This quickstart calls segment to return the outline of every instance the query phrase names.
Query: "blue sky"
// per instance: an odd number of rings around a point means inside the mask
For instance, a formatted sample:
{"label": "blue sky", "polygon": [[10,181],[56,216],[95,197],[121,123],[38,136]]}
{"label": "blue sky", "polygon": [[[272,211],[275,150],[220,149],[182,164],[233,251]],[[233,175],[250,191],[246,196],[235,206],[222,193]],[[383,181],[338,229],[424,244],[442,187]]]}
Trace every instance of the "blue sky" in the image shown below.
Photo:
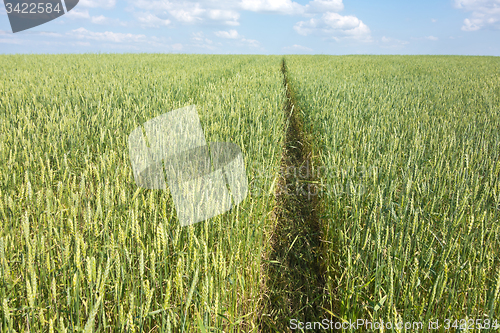
{"label": "blue sky", "polygon": [[363,0],[213,0],[191,1],[161,0],[81,0],[72,11],[59,18],[40,26],[13,34],[4,5],[0,5],[0,53],[86,53],[91,52],[114,53],[129,52],[245,54],[431,54],[500,55],[500,0],[373,1]]}

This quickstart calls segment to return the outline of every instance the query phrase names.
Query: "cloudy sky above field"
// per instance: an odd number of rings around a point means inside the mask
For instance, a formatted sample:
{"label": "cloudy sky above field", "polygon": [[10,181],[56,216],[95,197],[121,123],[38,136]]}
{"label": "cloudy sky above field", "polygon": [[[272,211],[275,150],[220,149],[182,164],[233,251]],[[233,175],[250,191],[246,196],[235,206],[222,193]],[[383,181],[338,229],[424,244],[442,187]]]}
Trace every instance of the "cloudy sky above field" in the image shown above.
{"label": "cloudy sky above field", "polygon": [[431,1],[309,0],[217,0],[189,1],[163,0],[80,0],[79,4],[66,15],[40,26],[13,35],[5,8],[0,3],[0,53],[35,53],[136,52],[282,54],[433,54],[500,55],[500,0],[435,0]]}

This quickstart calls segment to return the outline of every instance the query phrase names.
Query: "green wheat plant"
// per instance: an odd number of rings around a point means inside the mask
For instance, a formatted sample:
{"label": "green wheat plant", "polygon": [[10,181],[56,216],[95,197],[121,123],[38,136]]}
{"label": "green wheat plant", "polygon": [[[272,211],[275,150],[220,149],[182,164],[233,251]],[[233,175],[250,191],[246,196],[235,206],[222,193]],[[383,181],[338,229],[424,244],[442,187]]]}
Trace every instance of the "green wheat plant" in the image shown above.
{"label": "green wheat plant", "polygon": [[[190,332],[198,330],[249,331],[256,329],[262,286],[261,259],[267,251],[266,235],[274,198],[269,193],[270,177],[256,177],[253,167],[272,171],[279,165],[283,132],[282,107],[284,96],[279,66],[281,58],[261,56],[147,55],[32,55],[0,56],[0,298],[2,306],[0,324],[1,332]],[[180,228],[169,191],[139,189],[134,181],[128,151],[128,136],[133,129],[158,115],[192,104],[196,105],[207,142],[223,141],[236,143],[243,150],[249,182],[263,191],[249,194],[246,200],[229,212],[189,227]]]}
{"label": "green wheat plant", "polygon": [[324,169],[321,176],[323,247],[327,299],[324,308],[338,320],[345,322],[359,319],[397,323],[416,322],[467,320],[467,326],[475,319],[500,322],[500,76],[500,59],[492,57],[409,56],[286,56],[288,70],[302,109],[307,111],[304,117],[316,139],[316,151]]}

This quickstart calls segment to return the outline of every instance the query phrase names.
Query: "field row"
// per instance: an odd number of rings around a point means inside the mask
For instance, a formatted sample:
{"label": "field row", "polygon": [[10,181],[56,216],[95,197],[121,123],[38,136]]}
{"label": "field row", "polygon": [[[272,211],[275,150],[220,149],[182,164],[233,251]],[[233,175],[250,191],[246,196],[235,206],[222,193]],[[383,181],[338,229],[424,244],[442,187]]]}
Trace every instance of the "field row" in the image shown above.
{"label": "field row", "polygon": [[292,56],[286,57],[292,84],[297,92],[301,108],[307,110],[306,125],[311,127],[316,139],[317,151],[324,169],[322,198],[324,207],[323,235],[327,242],[323,250],[327,276],[328,308],[343,321],[362,319],[397,323],[406,322],[453,319],[494,319],[500,312],[500,78],[500,61],[496,58],[460,57],[357,56],[349,57]]}
{"label": "field row", "polygon": [[[0,68],[0,276],[1,330],[48,332],[87,331],[126,332],[258,331],[269,295],[285,295],[270,289],[263,267],[274,261],[270,241],[275,231],[276,195],[280,189],[279,174],[288,121],[282,112],[286,101],[280,56],[149,55],[100,55],[2,56]],[[363,319],[403,322],[454,319],[494,319],[500,312],[500,142],[500,62],[495,58],[469,57],[285,56],[288,74],[307,133],[313,138],[313,160],[321,162],[315,178],[321,186],[298,187],[302,201],[316,195],[320,209],[321,253],[325,290],[320,298],[325,314],[347,322]],[[232,142],[242,148],[249,185],[249,196],[233,210],[203,222],[181,229],[169,191],[141,189],[135,183],[129,158],[128,134],[155,116],[189,105],[196,105],[207,142]],[[295,181],[308,184],[296,170]],[[293,228],[300,228],[300,221],[294,221]],[[288,251],[295,252],[293,239]],[[281,318],[284,325],[292,318]]]}
{"label": "field row", "polygon": [[[0,300],[3,304],[2,330],[31,331],[95,329],[99,331],[192,331],[196,328],[217,327],[231,332],[235,326],[243,332],[255,329],[261,299],[261,257],[268,247],[264,235],[272,225],[269,214],[273,208],[273,198],[269,191],[273,178],[262,175],[279,167],[284,122],[281,111],[283,103],[282,77],[279,71],[280,57],[151,55],[65,55],[61,56],[2,56],[0,70],[0,287]],[[146,121],[174,109],[195,104],[208,142],[233,142],[242,148],[251,187],[260,189],[236,208],[222,215],[189,227],[180,228],[168,191],[139,189],[135,183],[128,154],[128,134]]]}

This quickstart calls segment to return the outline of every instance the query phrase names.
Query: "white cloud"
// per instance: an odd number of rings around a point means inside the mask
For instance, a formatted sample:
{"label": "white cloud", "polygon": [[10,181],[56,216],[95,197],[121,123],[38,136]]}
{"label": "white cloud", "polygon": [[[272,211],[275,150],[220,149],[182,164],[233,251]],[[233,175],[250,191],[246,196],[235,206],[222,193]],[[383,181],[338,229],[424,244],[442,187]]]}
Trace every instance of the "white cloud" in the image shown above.
{"label": "white cloud", "polygon": [[[25,44],[25,42],[31,42],[27,39],[23,38],[24,39],[16,38],[17,36],[11,32],[2,30],[0,30],[0,36],[7,37],[3,39],[0,43],[19,44]],[[52,37],[60,37],[64,36],[58,33],[43,31],[25,31],[21,36],[23,35],[27,37],[31,35]],[[37,42],[41,42],[38,39]]]}
{"label": "white cloud", "polygon": [[[368,26],[355,16],[349,15],[344,16],[336,13],[344,9],[343,0],[311,0],[304,5],[292,0],[205,0],[201,1],[191,0],[180,1],[164,0],[128,0],[129,5],[126,9],[131,12],[142,12],[142,15],[134,14],[141,25],[151,21],[151,26],[157,27],[161,25],[157,19],[147,19],[149,12],[172,25],[177,23],[186,24],[203,24],[212,23],[230,26],[238,26],[242,11],[288,15],[298,15],[307,18],[307,20],[297,22],[293,28],[301,35],[319,34],[337,40],[337,41],[347,39],[363,41],[371,41],[371,32]],[[215,34],[218,38],[232,39],[244,44],[257,47],[261,44],[257,40],[248,39],[238,34],[236,30],[219,30]],[[196,40],[197,43],[202,43],[202,40]],[[208,44],[203,41],[204,46]]]}
{"label": "white cloud", "polygon": [[201,8],[200,4],[196,3],[194,7],[195,8],[176,9],[170,10],[169,13],[171,15],[177,20],[181,22],[190,23],[198,22],[202,21],[202,17],[201,17],[206,11],[205,9]]}
{"label": "white cloud", "polygon": [[310,17],[316,14],[321,14],[327,12],[337,12],[343,10],[344,6],[341,0],[311,0],[305,5],[303,5],[291,0],[238,0],[234,1],[228,0],[208,0],[198,1],[190,0],[182,1],[160,0],[129,0],[129,5],[128,10],[132,12],[138,10],[147,11],[169,15],[172,21],[177,21],[183,23],[198,23],[215,22],[232,26],[239,26],[240,11],[264,12],[287,15],[302,15]]}
{"label": "white cloud", "polygon": [[157,12],[166,11],[173,9],[174,9],[174,4],[167,0],[155,0],[151,1],[147,0],[129,0],[129,6],[128,10],[131,10],[133,8],[139,8],[145,10],[149,10]]}
{"label": "white cloud", "polygon": [[104,25],[112,25],[116,26],[118,25],[125,26],[126,24],[127,23],[120,21],[122,20],[106,17],[102,15],[101,15],[99,16],[95,16],[91,17],[91,22],[95,24]]}
{"label": "white cloud", "polygon": [[190,39],[194,42],[193,46],[200,48],[204,48],[208,49],[213,50],[215,49],[213,41],[210,39],[205,37],[204,33],[202,31],[195,33],[192,34],[192,38]]}
{"label": "white cloud", "polygon": [[[174,20],[184,23],[201,23],[209,21],[219,22],[226,25],[235,26],[239,25],[239,21],[240,15],[238,11],[230,8],[234,6],[229,3],[218,3],[217,6],[211,6],[210,1],[208,4],[199,2],[181,1],[183,2],[156,1],[149,1],[139,0],[139,1],[131,3],[131,6],[140,9],[168,15]],[[130,11],[136,11],[132,7]]]}
{"label": "white cloud", "polygon": [[255,48],[260,47],[260,43],[256,40],[243,38],[242,37],[241,42],[242,42],[248,46],[253,47]]}
{"label": "white cloud", "polygon": [[431,20],[432,23],[436,23],[438,20],[433,18]]}
{"label": "white cloud", "polygon": [[[256,40],[252,39],[248,39],[241,35],[240,35],[236,30],[232,29],[228,31],[218,31],[214,33],[217,37],[222,38],[228,39],[236,41],[236,45],[243,46],[247,46],[251,47],[256,48],[260,47],[260,42]],[[197,37],[200,38],[202,37]]]}
{"label": "white cloud", "polygon": [[167,19],[162,19],[155,15],[147,12],[140,12],[135,14],[135,15],[137,19],[143,27],[155,27],[166,26],[171,24],[171,21]]}
{"label": "white cloud", "polygon": [[90,19],[90,15],[88,10],[80,10],[75,8],[66,14],[66,17],[72,19]]}
{"label": "white cloud", "polygon": [[61,37],[62,35],[63,34],[52,32],[46,32],[42,31],[38,33],[39,35],[53,37]]}
{"label": "white cloud", "polygon": [[123,33],[108,31],[93,31],[86,28],[82,27],[63,34],[42,31],[36,32],[32,32],[28,31],[24,34],[19,36],[25,38],[15,39],[15,34],[7,34],[0,30],[0,45],[11,45],[15,44],[32,45],[49,45],[59,49],[65,45],[69,47],[76,47],[80,48],[85,47],[113,49],[126,51],[155,52],[176,52],[184,49],[185,45],[178,43],[174,44],[169,37],[144,35],[146,34]]}
{"label": "white cloud", "polygon": [[413,40],[421,40],[438,41],[439,39],[440,38],[430,35],[432,36],[418,37],[419,38],[412,37]]}
{"label": "white cloud", "polygon": [[461,29],[464,31],[475,31],[480,29],[483,27],[483,23],[482,19],[475,19],[471,20],[469,19],[465,19],[464,22],[464,24]]}
{"label": "white cloud", "polygon": [[256,12],[272,12],[280,14],[290,15],[305,14],[331,12],[329,11],[337,12],[343,10],[344,6],[341,0],[314,0],[305,5],[305,6],[290,0],[241,0],[239,4],[241,9]]}
{"label": "white cloud", "polygon": [[91,18],[91,22],[95,24],[105,24],[109,19],[102,15],[98,16],[95,16]]}
{"label": "white cloud", "polygon": [[308,12],[316,12],[320,13],[325,12],[338,12],[343,10],[344,8],[344,4],[343,6],[342,0],[313,0],[306,5],[306,8]]}
{"label": "white cloud", "polygon": [[92,45],[91,44],[90,42],[75,42],[73,43],[72,44],[72,45],[77,46],[83,46],[87,47]]}
{"label": "white cloud", "polygon": [[486,28],[500,29],[500,0],[455,0],[455,7],[471,13],[471,17],[465,19],[461,29],[464,31],[475,31]]}
{"label": "white cloud", "polygon": [[183,48],[183,44],[176,44],[170,45],[166,43],[170,38],[151,36],[146,36],[142,34],[121,33],[117,33],[109,31],[103,32],[93,32],[81,27],[81,28],[73,30],[67,33],[68,36],[78,40],[72,42],[74,43],[80,43],[76,45],[86,46],[89,42],[93,47],[98,42],[102,42],[106,47],[118,49],[149,50],[156,50],[161,49],[177,51]]}
{"label": "white cloud", "polygon": [[240,15],[239,13],[233,10],[232,10],[213,9],[208,11],[208,15],[207,16],[211,19],[217,21],[223,21],[225,24],[235,26],[239,25],[239,22],[238,22]]}
{"label": "white cloud", "polygon": [[215,35],[218,37],[222,38],[235,39],[240,38],[240,36],[236,30],[231,30],[227,31],[219,31],[215,32]]}
{"label": "white cloud", "polygon": [[294,44],[294,45],[286,47],[283,47],[284,52],[285,51],[298,52],[312,52],[313,50],[311,48],[296,44]]}
{"label": "white cloud", "polygon": [[101,25],[127,26],[126,22],[124,22],[118,19],[106,17],[102,15],[96,16],[90,16],[89,11],[87,10],[82,10],[74,9],[67,13],[67,17],[70,19],[76,20],[81,19],[86,19],[91,21],[91,23]]}
{"label": "white cloud", "polygon": [[116,33],[108,31],[104,32],[92,32],[82,27],[74,30],[66,34],[79,39],[83,39],[99,41],[106,42],[123,43],[136,42],[146,42],[147,40],[146,36],[141,34],[120,33]]}
{"label": "white cloud", "polygon": [[342,39],[352,39],[370,41],[371,39],[371,32],[368,26],[356,17],[351,15],[345,16],[332,12],[326,12],[320,19],[313,18],[307,21],[299,21],[294,27],[297,33],[305,36],[316,33],[328,36],[338,41]]}
{"label": "white cloud", "polygon": [[297,3],[290,0],[241,0],[240,5],[241,9],[249,11],[258,12],[273,12],[283,14],[299,14],[304,12],[304,7]]}
{"label": "white cloud", "polygon": [[384,48],[399,48],[404,46],[405,45],[409,44],[409,42],[389,37],[383,36],[381,39],[383,49]]}
{"label": "white cloud", "polygon": [[0,43],[11,44],[22,44],[23,42],[21,40],[17,39],[10,39],[0,38]]}
{"label": "white cloud", "polygon": [[202,42],[204,41],[210,44],[211,42],[212,44],[212,40],[206,38],[203,32],[204,31],[200,31],[196,33],[191,34],[193,35],[192,40],[200,42]]}
{"label": "white cloud", "polygon": [[80,0],[78,4],[78,6],[82,7],[95,8],[101,8],[110,9],[114,8],[116,4],[116,0]]}
{"label": "white cloud", "polygon": [[357,18],[353,16],[343,16],[337,13],[327,13],[322,17],[327,25],[335,29],[350,30],[358,28],[363,26],[363,23]]}
{"label": "white cloud", "polygon": [[183,49],[183,45],[179,43],[175,43],[177,44],[173,44],[172,47],[173,50],[179,51]]}
{"label": "white cloud", "polygon": [[318,26],[319,22],[319,20],[313,18],[308,21],[300,21],[294,25],[294,29],[297,33],[301,35],[306,36],[310,34],[315,31]]}

